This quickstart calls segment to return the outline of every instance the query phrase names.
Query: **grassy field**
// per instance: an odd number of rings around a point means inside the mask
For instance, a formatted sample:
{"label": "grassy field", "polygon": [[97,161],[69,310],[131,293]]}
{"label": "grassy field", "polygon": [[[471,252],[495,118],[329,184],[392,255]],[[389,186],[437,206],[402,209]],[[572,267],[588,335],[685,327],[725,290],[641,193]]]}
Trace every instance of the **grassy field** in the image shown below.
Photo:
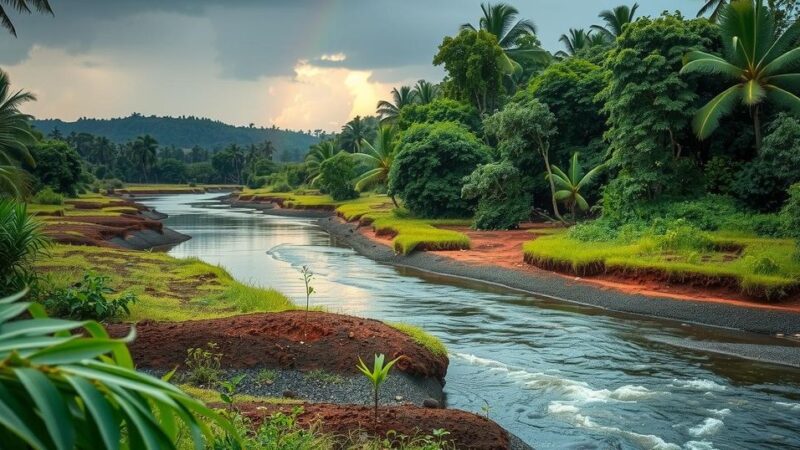
{"label": "grassy field", "polygon": [[647,236],[632,240],[620,240],[604,242],[585,242],[570,236],[567,231],[548,236],[543,236],[524,245],[525,260],[542,268],[584,276],[589,276],[609,272],[630,276],[645,275],[661,276],[675,282],[691,282],[701,285],[734,285],[744,293],[766,300],[778,299],[800,288],[800,260],[794,254],[795,242],[788,239],[763,238],[746,235],[719,232],[698,234],[690,239],[695,243],[682,243],[673,236]]}
{"label": "grassy field", "polygon": [[164,321],[177,321],[223,317],[246,313],[279,311],[293,309],[293,304],[284,295],[274,290],[257,288],[237,282],[224,270],[195,259],[177,259],[162,253],[81,246],[56,245],[51,248],[49,257],[40,258],[36,265],[37,270],[42,271],[55,288],[66,287],[79,280],[86,271],[110,277],[110,285],[115,291],[116,297],[128,291],[136,294],[138,301],[132,306],[129,320],[134,321],[149,319]]}
{"label": "grassy field", "polygon": [[[28,213],[47,217],[51,216],[58,217],[117,216],[124,214],[135,214],[139,211],[136,208],[128,206],[120,206],[121,199],[97,194],[82,194],[75,198],[71,198],[65,199],[64,203],[60,205],[50,205],[31,203],[27,205]],[[75,204],[76,202],[84,204],[95,204],[97,208],[77,208]]]}

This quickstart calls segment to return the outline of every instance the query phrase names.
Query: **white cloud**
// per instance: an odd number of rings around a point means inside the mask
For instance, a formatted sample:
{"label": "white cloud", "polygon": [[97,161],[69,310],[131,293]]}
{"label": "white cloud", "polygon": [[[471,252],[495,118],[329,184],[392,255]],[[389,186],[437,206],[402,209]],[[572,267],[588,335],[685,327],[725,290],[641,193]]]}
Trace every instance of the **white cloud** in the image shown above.
{"label": "white cloud", "polygon": [[328,54],[324,54],[320,56],[320,60],[324,61],[335,62],[342,62],[346,60],[347,58],[346,54],[339,52],[340,53]]}

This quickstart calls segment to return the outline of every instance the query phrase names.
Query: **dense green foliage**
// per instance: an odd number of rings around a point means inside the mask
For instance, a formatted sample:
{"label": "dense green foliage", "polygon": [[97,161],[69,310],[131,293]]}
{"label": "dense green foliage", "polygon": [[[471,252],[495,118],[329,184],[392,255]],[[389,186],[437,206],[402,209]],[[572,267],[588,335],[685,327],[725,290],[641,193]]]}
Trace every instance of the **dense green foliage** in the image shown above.
{"label": "dense green foliage", "polygon": [[62,205],[64,202],[64,196],[61,194],[54,191],[49,187],[45,187],[37,193],[32,199],[33,203],[45,205]]}
{"label": "dense green foliage", "polygon": [[463,30],[455,37],[445,37],[433,61],[435,65],[443,65],[447,75],[444,84],[445,93],[452,98],[469,103],[475,107],[481,114],[492,112],[501,105],[501,97],[506,93],[502,81],[504,74],[507,73],[501,65],[505,57],[504,51],[498,44],[497,37],[486,31]]}
{"label": "dense green foliage", "polygon": [[[20,163],[35,164],[29,150],[29,146],[35,141],[29,122],[31,116],[20,112],[19,107],[25,103],[36,99],[32,94],[21,91],[11,93],[10,81],[6,72],[0,70],[0,196],[7,195],[21,196],[26,193],[27,189],[26,177],[19,167]],[[3,22],[7,27],[11,22]]]}
{"label": "dense green foliage", "polygon": [[43,140],[31,148],[31,154],[37,164],[33,167],[26,165],[26,169],[35,177],[36,184],[40,189],[46,186],[51,188],[57,192],[74,196],[81,181],[82,168],[81,159],[77,152],[65,142],[53,140]]}
{"label": "dense green foliage", "polygon": [[798,249],[800,252],[800,183],[792,186],[789,191],[790,196],[781,213],[784,229],[786,234],[793,237],[798,240]]}
{"label": "dense green foliage", "polygon": [[611,165],[619,173],[607,190],[605,205],[607,213],[623,212],[634,202],[652,200],[664,195],[685,195],[697,186],[698,177],[689,158],[696,149],[696,144],[689,128],[698,97],[699,83],[692,77],[679,75],[684,55],[691,50],[712,50],[718,39],[718,31],[705,20],[686,21],[680,16],[666,14],[654,19],[642,18],[626,26],[609,55],[606,64],[608,72],[607,85],[602,95],[609,118],[605,138],[610,143]]}
{"label": "dense green foliage", "polygon": [[41,232],[41,227],[38,221],[28,214],[26,205],[0,198],[0,295],[6,295],[21,290],[26,286],[35,284],[36,276],[32,266],[33,259],[46,248],[48,242]]}
{"label": "dense green foliage", "polygon": [[133,114],[125,118],[105,119],[94,119],[86,118],[73,122],[65,122],[57,119],[35,120],[31,123],[44,134],[49,134],[56,130],[66,136],[75,133],[86,133],[97,136],[102,136],[117,144],[123,144],[135,139],[139,136],[149,134],[163,145],[189,149],[195,147],[213,150],[220,149],[232,144],[247,146],[269,141],[274,143],[276,159],[282,161],[299,161],[309,146],[319,141],[320,129],[313,134],[276,128],[238,127],[209,119],[193,117],[162,117]]}
{"label": "dense green foliage", "polygon": [[389,193],[403,199],[406,207],[414,213],[424,217],[459,217],[469,215],[474,203],[461,197],[463,178],[471,173],[480,164],[486,162],[488,155],[487,150],[476,137],[458,124],[445,122],[436,124],[418,124],[413,126],[402,136],[399,149],[389,175]]}
{"label": "dense green foliage", "polygon": [[380,129],[373,143],[367,141],[363,141],[361,147],[361,152],[353,155],[355,159],[367,165],[369,169],[358,177],[355,187],[359,192],[369,188],[379,186],[385,188],[388,182],[389,172],[393,163],[397,148],[397,135],[395,127],[384,125]]}
{"label": "dense green foliage", "polygon": [[524,191],[523,178],[517,168],[507,161],[480,165],[472,174],[465,178],[461,196],[469,200],[477,199],[478,202],[473,223],[473,228],[483,230],[506,229],[516,229],[519,223],[528,219],[531,211],[531,199],[529,194]]}
{"label": "dense green foliage", "polygon": [[353,180],[355,176],[355,163],[351,155],[345,152],[341,152],[324,161],[320,164],[319,177],[316,183],[321,192],[329,194],[333,200],[337,201],[358,198],[358,192],[355,190]]}
{"label": "dense green foliage", "polygon": [[419,123],[454,122],[459,123],[465,126],[476,135],[480,135],[482,126],[477,110],[469,104],[446,98],[439,98],[428,104],[414,104],[407,106],[400,111],[398,122],[398,127],[402,130],[406,130],[414,124]]}

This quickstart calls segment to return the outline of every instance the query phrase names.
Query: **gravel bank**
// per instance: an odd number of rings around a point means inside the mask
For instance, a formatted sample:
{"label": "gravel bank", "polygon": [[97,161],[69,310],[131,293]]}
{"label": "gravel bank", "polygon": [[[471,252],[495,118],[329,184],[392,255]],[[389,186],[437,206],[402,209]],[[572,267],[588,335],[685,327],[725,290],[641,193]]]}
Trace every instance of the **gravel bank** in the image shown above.
{"label": "gravel bank", "polygon": [[[764,334],[782,334],[790,336],[800,332],[800,314],[756,308],[746,308],[717,303],[657,298],[599,289],[583,283],[575,282],[554,274],[522,272],[493,266],[469,265],[432,253],[416,252],[408,256],[396,255],[391,248],[374,242],[357,231],[355,224],[347,223],[336,217],[328,217],[318,220],[319,225],[333,236],[342,239],[361,254],[379,262],[403,267],[407,267],[449,276],[484,282],[562,301],[597,307],[614,311],[704,325],[734,329]],[[770,346],[770,362],[793,365],[800,360],[800,346],[788,341],[786,346]],[[758,346],[738,346],[724,349],[738,356],[757,360],[763,357]]]}

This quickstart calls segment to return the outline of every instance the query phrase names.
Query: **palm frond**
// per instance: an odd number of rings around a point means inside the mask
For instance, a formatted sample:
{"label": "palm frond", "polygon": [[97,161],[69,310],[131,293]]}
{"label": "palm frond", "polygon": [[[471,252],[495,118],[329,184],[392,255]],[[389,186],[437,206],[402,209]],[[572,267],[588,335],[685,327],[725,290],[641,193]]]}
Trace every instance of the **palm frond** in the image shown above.
{"label": "palm frond", "polygon": [[693,121],[693,127],[695,132],[699,139],[706,139],[719,126],[719,122],[722,117],[730,113],[736,104],[742,97],[742,85],[736,85],[727,89],[710,101],[702,108],[698,111]]}

